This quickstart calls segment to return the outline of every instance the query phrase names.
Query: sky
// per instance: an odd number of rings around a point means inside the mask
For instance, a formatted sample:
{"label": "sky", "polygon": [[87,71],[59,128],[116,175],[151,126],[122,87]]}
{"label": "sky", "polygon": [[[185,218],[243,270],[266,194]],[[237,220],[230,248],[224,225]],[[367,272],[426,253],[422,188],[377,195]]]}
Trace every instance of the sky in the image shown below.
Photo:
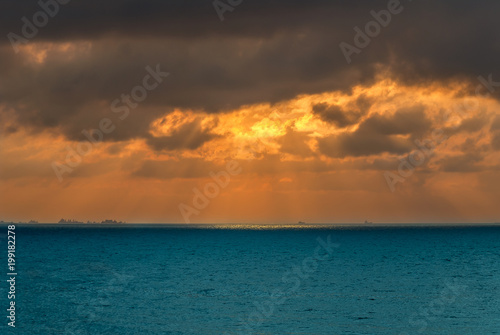
{"label": "sky", "polygon": [[61,218],[96,221],[115,219],[129,222],[174,223],[287,223],[301,221],[320,223],[399,222],[500,222],[500,81],[499,1],[400,1],[253,0],[233,1],[74,0],[20,1],[0,0],[0,145],[0,220],[56,222]]}

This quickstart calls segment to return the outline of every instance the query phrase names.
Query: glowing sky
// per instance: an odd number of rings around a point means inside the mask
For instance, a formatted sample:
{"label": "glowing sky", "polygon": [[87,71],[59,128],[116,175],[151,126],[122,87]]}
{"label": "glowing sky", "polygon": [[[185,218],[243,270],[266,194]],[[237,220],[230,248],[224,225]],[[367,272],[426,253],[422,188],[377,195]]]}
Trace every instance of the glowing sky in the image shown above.
{"label": "glowing sky", "polygon": [[[177,1],[85,2],[70,2],[32,39],[14,51],[7,38],[0,45],[0,219],[54,222],[63,217],[86,221],[110,218],[132,222],[185,222],[178,205],[183,204],[197,210],[190,217],[190,222],[362,222],[366,219],[377,222],[499,222],[500,216],[500,119],[498,55],[498,21],[491,13],[499,10],[498,2],[486,1],[480,5],[462,1],[433,4],[427,1],[404,3],[405,9],[348,64],[338,44],[344,41],[353,44],[354,28],[371,20],[370,11],[386,9],[387,2],[359,1],[356,6],[342,1],[317,1],[243,2],[221,22],[210,2],[182,5]],[[210,174],[225,171],[232,160],[240,168],[206,207],[195,209],[193,188],[200,190],[213,181]],[[24,14],[29,17],[40,8],[35,4],[9,5],[9,14],[0,26],[3,32],[20,31]],[[103,127],[101,142],[90,145],[83,132]],[[401,161],[417,163],[417,168],[402,177]],[[423,155],[418,143],[436,146],[431,156]],[[88,153],[68,161],[68,153],[76,151],[91,148]],[[147,94],[141,101],[133,100],[142,92]],[[0,1],[4,15],[8,1]],[[169,74],[155,77],[154,71]],[[127,104],[124,95],[132,96]]]}

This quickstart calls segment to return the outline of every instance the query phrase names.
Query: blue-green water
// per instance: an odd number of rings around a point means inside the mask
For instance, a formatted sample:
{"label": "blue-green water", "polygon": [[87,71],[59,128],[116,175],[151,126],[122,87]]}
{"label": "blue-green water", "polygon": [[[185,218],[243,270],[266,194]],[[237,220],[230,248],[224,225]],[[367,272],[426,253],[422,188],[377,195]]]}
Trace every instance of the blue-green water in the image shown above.
{"label": "blue-green water", "polygon": [[[106,227],[16,226],[17,273],[16,284],[16,329],[7,328],[7,284],[4,280],[0,290],[3,314],[0,329],[1,334],[343,334],[500,334],[500,229],[493,227],[459,228],[345,228],[285,229],[204,229],[184,227]],[[5,264],[2,276],[7,279],[6,241],[4,236],[0,243],[5,251],[0,253],[0,264]]]}

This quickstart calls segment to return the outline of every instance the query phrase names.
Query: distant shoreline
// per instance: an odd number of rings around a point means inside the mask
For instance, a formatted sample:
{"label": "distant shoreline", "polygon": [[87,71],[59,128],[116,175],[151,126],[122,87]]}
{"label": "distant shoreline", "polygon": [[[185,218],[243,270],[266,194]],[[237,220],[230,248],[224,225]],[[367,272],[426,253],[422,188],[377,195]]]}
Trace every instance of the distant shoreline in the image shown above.
{"label": "distant shoreline", "polygon": [[339,229],[352,228],[363,228],[367,229],[388,228],[452,228],[457,227],[470,228],[493,227],[500,227],[500,223],[372,223],[368,224],[360,223],[322,223],[292,224],[275,224],[271,223],[267,224],[249,224],[235,223],[231,224],[217,223],[200,223],[196,224],[174,223],[117,223],[113,224],[105,223],[31,223],[1,222],[0,226],[14,225],[25,227],[50,227],[101,228],[177,228],[186,229],[190,228],[207,229],[242,229],[254,230],[277,229],[286,230],[335,228]]}

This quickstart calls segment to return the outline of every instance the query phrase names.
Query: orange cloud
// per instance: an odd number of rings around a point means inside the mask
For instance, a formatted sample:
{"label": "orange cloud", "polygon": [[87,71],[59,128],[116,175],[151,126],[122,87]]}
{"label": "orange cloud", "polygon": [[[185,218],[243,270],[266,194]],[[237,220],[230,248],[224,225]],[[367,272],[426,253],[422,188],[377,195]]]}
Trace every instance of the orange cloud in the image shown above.
{"label": "orange cloud", "polygon": [[[157,118],[150,125],[151,140],[139,139],[101,143],[59,184],[51,168],[52,161],[64,161],[69,148],[75,149],[78,144],[48,131],[35,133],[23,128],[1,137],[0,157],[3,161],[0,169],[2,214],[5,219],[56,221],[61,217],[72,217],[83,220],[98,220],[110,217],[125,221],[181,222],[178,203],[189,201],[193,188],[210,181],[209,173],[219,171],[229,159],[235,159],[242,165],[242,173],[231,180],[230,184],[193,222],[290,221],[304,220],[318,222],[363,221],[368,218],[373,221],[422,220],[489,220],[500,214],[494,201],[500,195],[498,189],[490,186],[500,183],[500,151],[494,139],[498,136],[497,112],[500,103],[492,99],[463,95],[464,85],[411,87],[384,79],[371,86],[358,86],[348,93],[337,91],[300,96],[279,103],[249,105],[220,114],[178,109]],[[384,171],[397,169],[400,160],[417,148],[415,140],[426,140],[435,129],[441,129],[449,138],[437,147],[432,158],[403,183],[396,194],[390,192],[383,176]],[[177,136],[187,144],[179,147],[150,141]],[[42,57],[44,52],[32,50],[34,57]],[[330,150],[340,150],[341,155],[333,154]],[[464,104],[473,108],[461,108]]]}

